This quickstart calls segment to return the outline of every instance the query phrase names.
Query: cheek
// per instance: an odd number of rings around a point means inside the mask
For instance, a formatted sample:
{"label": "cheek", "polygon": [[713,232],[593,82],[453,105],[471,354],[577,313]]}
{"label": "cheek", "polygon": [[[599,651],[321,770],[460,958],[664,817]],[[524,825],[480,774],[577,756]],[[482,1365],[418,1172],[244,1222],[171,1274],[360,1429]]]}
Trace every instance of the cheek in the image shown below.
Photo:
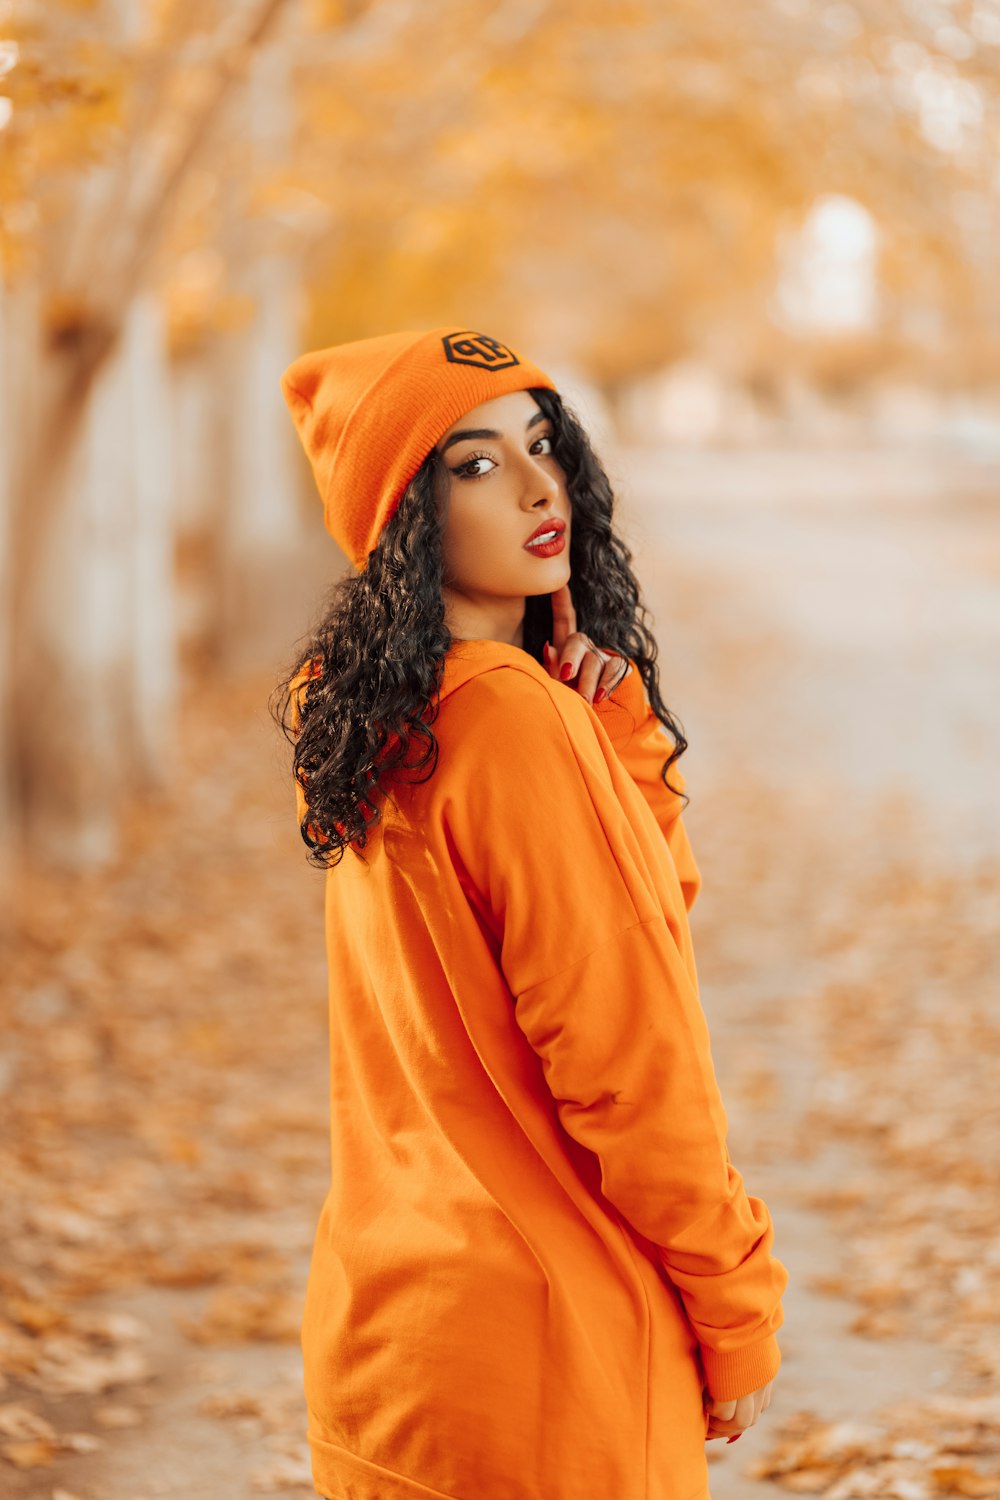
{"label": "cheek", "polygon": [[452,498],[444,528],[443,545],[445,561],[457,574],[469,580],[495,575],[504,565],[516,567],[519,561],[517,545],[522,529],[527,532],[531,526],[519,527],[519,516],[506,514],[497,497],[465,495],[460,494]]}

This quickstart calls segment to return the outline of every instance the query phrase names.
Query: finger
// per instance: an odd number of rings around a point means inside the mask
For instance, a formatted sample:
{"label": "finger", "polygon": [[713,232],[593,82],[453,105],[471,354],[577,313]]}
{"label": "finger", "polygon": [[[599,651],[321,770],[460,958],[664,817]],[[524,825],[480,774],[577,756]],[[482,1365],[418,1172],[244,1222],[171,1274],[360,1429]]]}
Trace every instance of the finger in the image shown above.
{"label": "finger", "polygon": [[710,1401],[710,1412],[713,1420],[723,1422],[730,1421],[736,1416],[737,1403],[735,1399],[727,1401]]}
{"label": "finger", "polygon": [[593,653],[593,648],[587,636],[581,632],[576,632],[567,639],[560,652],[555,645],[543,644],[543,662],[552,677],[569,684],[589,698],[596,687],[599,674],[603,667],[603,656],[595,658],[595,670],[584,677],[583,670]]}
{"label": "finger", "polygon": [[576,632],[577,626],[576,616],[569,584],[568,582],[551,593],[553,624],[552,644],[558,656],[561,653],[569,637]]}
{"label": "finger", "polygon": [[587,651],[575,680],[574,685],[579,693],[589,702],[593,703],[595,695],[605,670],[605,663],[602,655],[597,654],[592,649]]}
{"label": "finger", "polygon": [[709,1437],[718,1439],[725,1438],[729,1438],[745,1429],[736,1427],[731,1424],[717,1427],[714,1423],[709,1425],[708,1434]]}
{"label": "finger", "polygon": [[751,1426],[755,1423],[758,1413],[758,1393],[754,1392],[748,1396],[740,1398],[737,1403],[736,1418],[742,1428]]}
{"label": "finger", "polygon": [[610,661],[605,665],[596,691],[592,700],[595,706],[604,698],[610,696],[624,680],[632,669],[630,663],[624,658],[618,655],[612,655]]}
{"label": "finger", "polygon": [[550,677],[558,678],[559,674],[559,659],[558,654],[553,648],[550,642],[546,641],[542,647],[543,664]]}
{"label": "finger", "polygon": [[577,631],[568,638],[559,653],[558,676],[562,682],[573,682],[584,663],[591,644],[585,633]]}
{"label": "finger", "polygon": [[733,1432],[738,1430],[742,1430],[746,1424],[740,1421],[736,1418],[724,1419],[718,1419],[713,1415],[709,1418],[711,1429],[723,1435],[728,1435]]}

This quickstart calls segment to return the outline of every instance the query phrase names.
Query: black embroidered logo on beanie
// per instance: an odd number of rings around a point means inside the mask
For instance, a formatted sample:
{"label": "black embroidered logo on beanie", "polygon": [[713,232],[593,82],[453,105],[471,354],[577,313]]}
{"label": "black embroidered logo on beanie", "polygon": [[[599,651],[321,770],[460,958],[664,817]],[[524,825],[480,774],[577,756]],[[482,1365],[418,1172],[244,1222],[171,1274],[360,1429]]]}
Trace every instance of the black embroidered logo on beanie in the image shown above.
{"label": "black embroidered logo on beanie", "polygon": [[519,359],[507,346],[495,339],[477,332],[463,330],[447,336],[442,339],[445,354],[449,362],[497,371],[519,365]]}

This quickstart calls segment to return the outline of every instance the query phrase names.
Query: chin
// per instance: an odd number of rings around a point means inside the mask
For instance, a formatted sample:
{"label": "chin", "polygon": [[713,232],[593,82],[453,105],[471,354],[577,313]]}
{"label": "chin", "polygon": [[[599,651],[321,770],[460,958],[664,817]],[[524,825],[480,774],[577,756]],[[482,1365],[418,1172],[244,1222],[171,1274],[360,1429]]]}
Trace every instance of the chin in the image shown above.
{"label": "chin", "polygon": [[571,571],[563,556],[560,557],[546,560],[553,564],[560,564],[550,568],[538,567],[536,572],[533,576],[533,586],[524,588],[525,596],[534,596],[550,594],[570,581]]}

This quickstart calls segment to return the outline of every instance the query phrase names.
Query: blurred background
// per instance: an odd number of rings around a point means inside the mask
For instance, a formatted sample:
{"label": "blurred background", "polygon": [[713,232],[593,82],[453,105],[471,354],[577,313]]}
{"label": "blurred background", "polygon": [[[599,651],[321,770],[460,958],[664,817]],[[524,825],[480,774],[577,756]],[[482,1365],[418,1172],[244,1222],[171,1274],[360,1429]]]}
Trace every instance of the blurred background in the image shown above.
{"label": "blurred background", "polygon": [[687,732],[688,825],[706,882],[691,920],[734,1158],[775,1219],[775,1251],[790,1269],[782,1366],[770,1412],[738,1445],[708,1444],[715,1500],[798,1491],[836,1499],[1000,1495],[1000,1107],[997,1102],[1000,693],[1000,4],[992,0],[775,0],[708,8],[691,0],[441,0],[430,10],[409,0],[4,0],[0,12],[0,916],[5,1131],[0,1156],[0,1485],[10,1496],[81,1500],[310,1491],[297,1340],[308,1257],[328,1171],[324,890],[296,831],[289,756],[265,702],[346,561],[331,540],[277,382],[300,351],[390,330],[455,322],[520,346],[556,378],[604,457],[660,648],[661,687]]}

